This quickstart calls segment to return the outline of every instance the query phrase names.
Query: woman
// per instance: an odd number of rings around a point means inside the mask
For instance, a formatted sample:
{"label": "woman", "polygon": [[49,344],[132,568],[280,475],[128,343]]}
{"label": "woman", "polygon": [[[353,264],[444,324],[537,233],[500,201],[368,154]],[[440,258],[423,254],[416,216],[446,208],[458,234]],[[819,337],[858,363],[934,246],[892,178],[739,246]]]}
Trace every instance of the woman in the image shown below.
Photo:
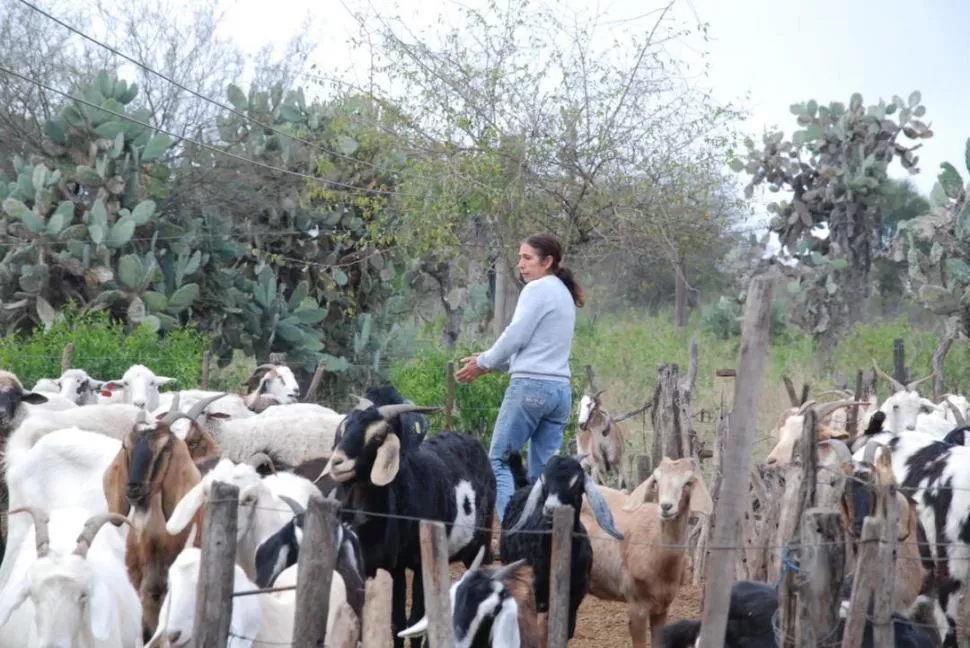
{"label": "woman", "polygon": [[526,284],[521,292],[511,322],[489,350],[462,359],[463,366],[456,374],[457,381],[469,383],[488,371],[509,371],[511,378],[496,421],[491,443],[490,457],[497,484],[496,512],[501,520],[514,489],[513,480],[508,464],[509,453],[519,450],[529,441],[528,464],[529,478],[533,481],[539,477],[545,465],[560,449],[571,408],[570,370],[568,363],[574,331],[577,307],[583,307],[583,291],[570,270],[560,266],[563,253],[561,243],[551,234],[536,234],[520,244],[518,269]]}

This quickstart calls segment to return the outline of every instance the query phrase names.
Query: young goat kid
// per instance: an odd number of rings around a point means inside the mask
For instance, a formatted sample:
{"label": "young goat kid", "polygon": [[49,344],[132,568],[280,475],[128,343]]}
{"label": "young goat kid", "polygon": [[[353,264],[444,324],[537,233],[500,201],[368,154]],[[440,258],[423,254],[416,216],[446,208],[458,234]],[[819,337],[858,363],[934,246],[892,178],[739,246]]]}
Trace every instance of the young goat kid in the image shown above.
{"label": "young goat kid", "polygon": [[[363,403],[347,415],[335,449],[320,477],[328,475],[341,485],[339,493],[346,507],[342,514],[360,538],[367,577],[373,577],[378,569],[387,569],[393,578],[392,616],[394,628],[399,632],[408,626],[405,608],[405,568],[413,572],[412,618],[416,622],[424,613],[424,601],[418,518],[445,522],[449,559],[471,565],[479,548],[485,547],[485,561],[490,564],[490,524],[494,513],[496,485],[487,451],[480,441],[472,437],[444,431],[423,442],[415,430],[403,427],[401,417],[410,412],[433,412],[438,410],[406,404],[374,406]],[[397,648],[403,647],[403,638],[394,638]],[[412,646],[420,645],[421,641],[412,639]]]}
{"label": "young goat kid", "polygon": [[593,560],[593,552],[586,528],[580,519],[584,492],[599,526],[615,539],[623,540],[623,534],[615,528],[610,508],[591,478],[583,471],[579,458],[555,456],[546,464],[545,469],[533,486],[517,489],[511,497],[502,522],[503,532],[500,547],[500,558],[505,565],[524,558],[533,569],[536,606],[539,613],[548,613],[552,536],[533,532],[551,530],[553,509],[561,505],[572,506],[574,511],[570,577],[568,639],[574,636],[578,608],[588,591]]}
{"label": "young goat kid", "polygon": [[605,475],[612,470],[617,472],[619,480],[618,487],[622,490],[628,489],[630,484],[627,474],[624,460],[625,452],[625,439],[623,431],[620,426],[602,406],[600,399],[603,389],[592,394],[584,394],[580,402],[578,418],[579,432],[577,436],[577,450],[581,453],[588,453],[589,457],[582,462],[584,466],[588,461],[591,476],[596,484],[603,485]]}

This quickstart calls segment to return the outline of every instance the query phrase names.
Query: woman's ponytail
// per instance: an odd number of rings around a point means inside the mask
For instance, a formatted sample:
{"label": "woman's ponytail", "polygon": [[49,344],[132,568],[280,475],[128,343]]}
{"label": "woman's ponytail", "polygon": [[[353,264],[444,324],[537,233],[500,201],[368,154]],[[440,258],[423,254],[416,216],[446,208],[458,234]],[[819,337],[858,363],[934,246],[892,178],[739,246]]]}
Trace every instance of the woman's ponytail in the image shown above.
{"label": "woman's ponytail", "polygon": [[562,281],[571,294],[575,305],[581,309],[584,305],[584,291],[582,287],[576,280],[571,270],[564,267],[558,267],[555,271],[555,275]]}

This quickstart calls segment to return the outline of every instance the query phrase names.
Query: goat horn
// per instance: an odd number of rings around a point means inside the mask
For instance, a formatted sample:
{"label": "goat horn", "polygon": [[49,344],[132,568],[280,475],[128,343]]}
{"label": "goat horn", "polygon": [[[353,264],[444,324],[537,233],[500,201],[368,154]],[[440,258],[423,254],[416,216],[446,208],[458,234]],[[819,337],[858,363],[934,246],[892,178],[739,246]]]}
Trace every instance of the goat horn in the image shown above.
{"label": "goat horn", "polygon": [[180,391],[174,392],[172,403],[169,410],[161,420],[161,421],[167,425],[171,425],[177,418],[176,414],[179,413],[180,401]]}
{"label": "goat horn", "polygon": [[255,468],[268,464],[270,470],[274,475],[276,472],[275,465],[271,457],[267,454],[263,452],[255,452],[244,462],[248,465]]}
{"label": "goat horn", "polygon": [[259,365],[254,369],[253,374],[254,375],[261,370],[267,370],[275,369],[278,365],[271,363],[264,363]]}
{"label": "goat horn", "polygon": [[967,423],[966,419],[953,402],[948,398],[944,399],[945,405],[949,407],[953,413],[956,420],[958,426],[965,426]]}
{"label": "goat horn", "polygon": [[441,407],[424,407],[406,403],[404,404],[392,404],[379,406],[377,410],[380,416],[385,420],[389,420],[407,413],[436,413],[440,411]]}
{"label": "goat horn", "polygon": [[837,389],[823,392],[816,395],[816,400],[824,396],[833,395],[850,396],[854,396],[854,392],[844,389]]}
{"label": "goat horn", "polygon": [[864,454],[863,461],[867,464],[874,465],[876,450],[883,445],[877,441],[869,440],[864,449]]}
{"label": "goat horn", "polygon": [[201,415],[205,408],[213,402],[228,395],[227,393],[223,392],[203,399],[194,404],[187,414],[188,418],[194,421],[196,419]]}
{"label": "goat horn", "polygon": [[357,403],[353,410],[365,410],[375,405],[371,400],[354,394],[351,396],[356,399]]}
{"label": "goat horn", "polygon": [[119,524],[127,524],[134,528],[130,521],[123,516],[115,513],[104,512],[90,517],[86,522],[82,531],[77,538],[74,554],[86,559],[89,548],[98,532],[103,525],[108,522],[113,522]]}
{"label": "goat horn", "polygon": [[835,455],[839,462],[840,463],[852,463],[852,454],[846,443],[838,439],[828,439],[819,443],[821,444],[825,444],[832,448]]}
{"label": "goat horn", "polygon": [[802,405],[800,405],[795,415],[798,416],[802,416],[812,407],[816,404],[816,399],[810,399],[805,401]]}
{"label": "goat horn", "polygon": [[877,374],[881,375],[888,380],[895,391],[905,391],[907,390],[906,386],[901,383],[891,376],[882,371],[879,367],[874,358],[873,360],[873,367]]}
{"label": "goat horn", "polygon": [[299,515],[305,512],[305,508],[293,499],[288,496],[280,494],[279,497],[282,500],[292,509],[295,515]]}
{"label": "goat horn", "polygon": [[22,512],[26,512],[30,514],[33,519],[35,529],[36,549],[37,557],[42,558],[48,555],[50,546],[49,537],[49,517],[46,511],[37,507],[29,506],[24,506],[9,511],[7,516]]}
{"label": "goat horn", "polygon": [[908,391],[914,390],[916,386],[932,378],[936,375],[936,371],[932,371],[929,375],[923,378],[918,380],[912,381],[905,386]]}
{"label": "goat horn", "polygon": [[526,559],[520,559],[508,564],[503,565],[492,572],[491,577],[494,581],[503,580],[516,570],[527,562]]}
{"label": "goat horn", "polygon": [[469,567],[467,571],[470,572],[478,570],[481,566],[484,557],[485,549],[484,543],[479,549],[473,562]]}
{"label": "goat horn", "polygon": [[848,400],[833,401],[816,406],[815,410],[817,418],[820,421],[836,410],[845,407],[856,405],[867,405],[867,403],[863,401],[856,401],[853,399],[846,399]]}

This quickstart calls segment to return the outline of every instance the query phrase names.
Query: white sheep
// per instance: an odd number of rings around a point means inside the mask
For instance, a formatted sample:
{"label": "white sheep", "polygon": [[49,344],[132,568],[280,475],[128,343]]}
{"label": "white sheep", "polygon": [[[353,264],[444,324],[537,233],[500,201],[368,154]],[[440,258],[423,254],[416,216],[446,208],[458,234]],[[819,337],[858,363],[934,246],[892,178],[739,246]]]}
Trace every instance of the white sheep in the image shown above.
{"label": "white sheep", "polygon": [[327,415],[333,417],[339,417],[343,415],[330,408],[314,403],[293,403],[289,404],[281,404],[269,406],[256,415],[260,417],[277,416],[299,416],[319,414]]}
{"label": "white sheep", "polygon": [[[271,646],[289,645],[292,641],[295,616],[295,590],[267,593],[234,598],[230,626],[229,648],[267,648]],[[174,645],[183,645],[193,638],[201,549],[189,547],[181,552],[169,569],[169,588],[162,605],[158,628],[144,648],[160,648],[165,638]],[[338,573],[332,575],[327,622],[327,635],[331,637],[336,616],[335,612],[346,599],[344,584]],[[259,589],[237,563],[234,567],[234,592],[244,592]],[[277,588],[296,584],[297,564],[282,572],[276,583]]]}
{"label": "white sheep", "polygon": [[133,405],[121,403],[119,404],[91,405],[59,411],[49,411],[38,408],[32,409],[30,413],[10,436],[7,445],[7,453],[28,449],[44,436],[54,431],[72,427],[99,433],[112,438],[120,440],[126,436],[133,426],[141,409]]}
{"label": "white sheep", "polygon": [[[206,428],[213,424],[211,417],[215,414],[219,414],[221,420],[233,420],[253,417],[257,415],[247,406],[242,396],[220,392],[204,390],[181,390],[161,394],[158,408],[153,411],[153,415],[157,418],[169,412],[176,396],[179,400],[179,411],[188,413],[188,417],[178,419],[171,424],[172,431],[180,438],[184,439],[187,434],[190,420],[198,420]],[[205,401],[201,408],[196,406]]]}
{"label": "white sheep", "polygon": [[56,508],[48,512],[34,507],[10,512],[27,511],[33,518],[34,542],[25,542],[16,558],[16,567],[9,582],[0,592],[0,647],[26,647],[71,646],[75,648],[134,648],[141,645],[140,630],[141,606],[125,570],[123,527],[104,526],[106,522],[125,523],[124,517],[103,513],[92,514],[83,508]]}
{"label": "white sheep", "polygon": [[61,395],[78,405],[90,405],[99,403],[99,395],[106,381],[93,379],[84,369],[68,369],[61,374],[60,378],[56,380]]}
{"label": "white sheep", "polygon": [[158,376],[149,368],[140,364],[135,364],[128,368],[121,378],[116,380],[110,380],[104,383],[105,390],[121,390],[123,402],[132,404],[149,412],[153,411],[159,406],[160,387],[175,380],[169,377]]}
{"label": "white sheep", "polygon": [[45,395],[53,393],[56,394],[60,393],[60,387],[57,380],[49,378],[42,378],[37,380],[31,389],[32,392],[45,394]]}

